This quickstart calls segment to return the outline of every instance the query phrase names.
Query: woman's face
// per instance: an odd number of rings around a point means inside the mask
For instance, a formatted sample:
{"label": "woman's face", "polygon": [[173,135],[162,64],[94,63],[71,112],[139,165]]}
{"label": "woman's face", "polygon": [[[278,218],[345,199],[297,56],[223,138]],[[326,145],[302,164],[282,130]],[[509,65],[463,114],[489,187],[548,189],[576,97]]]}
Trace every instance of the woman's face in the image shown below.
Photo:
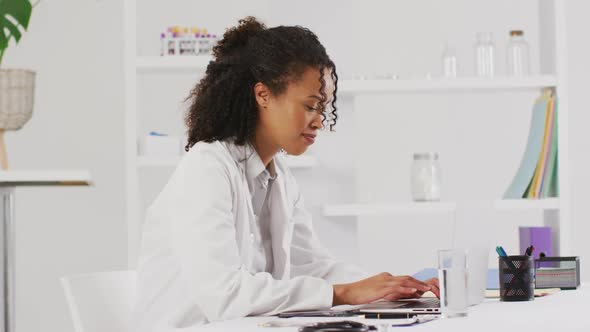
{"label": "woman's face", "polygon": [[[322,110],[320,90],[321,86],[320,79],[320,73],[318,69],[311,67],[304,71],[299,80],[290,83],[282,94],[275,96],[267,90],[265,86],[257,84],[255,91],[260,113],[259,122],[257,129],[260,133],[257,138],[264,140],[264,144],[272,142],[275,148],[281,148],[291,155],[299,155],[305,152],[309,146],[314,143],[318,130],[322,128]],[[333,98],[334,84],[329,70],[325,70],[324,78],[325,84],[325,91],[327,99],[322,107],[329,111],[328,106]]]}

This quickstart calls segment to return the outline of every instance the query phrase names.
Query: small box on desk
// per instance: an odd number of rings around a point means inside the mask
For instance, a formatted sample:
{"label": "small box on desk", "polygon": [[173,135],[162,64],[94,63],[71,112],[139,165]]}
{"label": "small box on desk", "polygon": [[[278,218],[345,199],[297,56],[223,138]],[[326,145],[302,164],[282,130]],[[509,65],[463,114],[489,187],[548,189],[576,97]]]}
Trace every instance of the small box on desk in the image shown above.
{"label": "small box on desk", "polygon": [[569,257],[543,257],[535,260],[535,289],[545,288],[576,289],[580,286],[580,262],[579,257],[575,256]]}

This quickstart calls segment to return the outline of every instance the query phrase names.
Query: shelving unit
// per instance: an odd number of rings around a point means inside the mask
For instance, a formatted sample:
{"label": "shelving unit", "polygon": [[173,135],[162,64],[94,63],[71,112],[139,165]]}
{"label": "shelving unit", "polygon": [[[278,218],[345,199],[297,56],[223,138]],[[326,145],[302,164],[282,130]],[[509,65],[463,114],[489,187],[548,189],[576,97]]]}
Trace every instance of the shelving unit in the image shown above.
{"label": "shelving unit", "polygon": [[330,217],[355,216],[373,216],[417,213],[421,214],[442,213],[454,213],[457,207],[455,202],[407,202],[409,203],[393,204],[354,204],[326,205],[323,209],[323,215]]}
{"label": "shelving unit", "polygon": [[136,59],[136,68],[138,72],[141,72],[151,70],[158,70],[162,71],[178,69],[188,69],[201,70],[205,69],[208,64],[213,58],[210,56],[138,56]]}
{"label": "shelving unit", "polygon": [[[453,213],[461,208],[460,203],[454,202],[406,202],[408,203],[386,204],[347,204],[325,205],[323,208],[323,215],[327,217],[364,216],[397,215],[395,214],[425,214],[448,213]],[[493,205],[495,209],[507,211],[514,210],[538,210],[547,211],[560,209],[560,202],[559,198],[549,198],[545,199],[522,199],[496,200]]]}
{"label": "shelving unit", "polygon": [[499,210],[528,210],[532,209],[545,210],[547,211],[552,210],[560,210],[560,198],[547,198],[545,199],[512,199],[498,200],[494,202],[494,207]]}
{"label": "shelving unit", "polygon": [[513,77],[479,78],[471,77],[419,79],[382,79],[360,80],[343,80],[339,82],[339,92],[348,95],[366,94],[375,93],[389,93],[408,92],[412,93],[457,91],[468,90],[503,90],[526,89],[537,89],[547,87],[555,87],[557,84],[557,77],[550,75],[540,75],[531,77],[519,78]]}
{"label": "shelving unit", "polygon": [[[498,199],[492,202],[495,209],[501,211],[540,210],[543,214],[543,224],[553,228],[553,241],[557,254],[566,255],[571,253],[571,233],[569,168],[568,115],[567,58],[564,4],[559,1],[539,1],[539,16],[541,41],[539,50],[541,55],[540,63],[541,75],[522,77],[504,77],[484,78],[470,77],[448,78],[388,79],[344,80],[339,81],[339,93],[355,99],[360,96],[365,99],[374,96],[403,93],[416,95],[416,98],[424,98],[430,94],[436,93],[440,94],[457,92],[468,93],[482,93],[513,92],[551,88],[555,90],[559,99],[558,128],[558,151],[560,197],[543,199],[516,199],[510,200]],[[353,204],[327,205],[323,207],[323,215],[329,217],[358,217],[362,221],[372,216],[414,213],[420,214],[429,213],[449,213],[461,208],[461,202],[454,203],[403,203],[381,204]]]}
{"label": "shelving unit", "polygon": [[[539,21],[549,23],[540,25],[540,51],[543,55],[540,60],[541,74],[522,78],[503,77],[499,76],[492,79],[461,77],[453,79],[440,78],[339,80],[339,93],[353,99],[401,93],[415,94],[418,99],[433,93],[442,94],[458,92],[475,94],[479,93],[516,92],[546,88],[553,88],[559,97],[558,134],[558,151],[560,198],[529,200],[496,200],[491,202],[496,209],[504,211],[531,210],[543,210],[543,224],[554,227],[555,233],[554,241],[560,254],[571,254],[571,234],[569,170],[568,116],[567,51],[565,40],[564,3],[557,0],[538,0]],[[182,57],[137,56],[137,0],[125,0],[125,62],[126,154],[128,243],[128,259],[130,267],[134,266],[137,255],[140,219],[140,210],[138,170],[151,167],[174,167],[180,158],[154,158],[138,156],[136,143],[138,135],[137,122],[140,115],[137,108],[138,78],[147,73],[159,75],[174,75],[184,70],[203,71],[212,58],[208,56]],[[369,204],[343,204],[327,205],[322,208],[323,215],[336,219],[340,217],[352,216],[361,218],[381,215],[404,214],[439,214],[452,213],[461,208],[462,202]],[[316,166],[319,162],[311,155],[288,160],[291,168],[307,168]]]}

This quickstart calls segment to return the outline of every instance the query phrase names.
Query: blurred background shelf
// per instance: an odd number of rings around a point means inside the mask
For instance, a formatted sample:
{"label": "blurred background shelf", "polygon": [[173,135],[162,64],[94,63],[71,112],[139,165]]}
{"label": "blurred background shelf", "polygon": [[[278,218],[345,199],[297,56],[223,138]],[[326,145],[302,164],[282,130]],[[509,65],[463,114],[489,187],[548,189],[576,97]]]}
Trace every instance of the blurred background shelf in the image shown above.
{"label": "blurred background shelf", "polygon": [[494,208],[501,210],[529,210],[533,209],[544,210],[560,210],[560,202],[559,198],[546,198],[544,199],[506,199],[498,200],[494,202]]}
{"label": "blurred background shelf", "polygon": [[552,75],[540,75],[522,78],[503,77],[489,78],[468,77],[460,78],[404,79],[378,79],[356,80],[342,80],[339,82],[338,91],[344,94],[375,93],[424,92],[458,90],[458,91],[471,90],[502,90],[525,89],[535,89],[547,87],[555,87],[557,83],[557,78]]}
{"label": "blurred background shelf", "polygon": [[406,202],[408,203],[390,204],[347,204],[327,205],[323,207],[323,215],[330,217],[355,216],[373,216],[399,214],[416,213],[453,213],[456,209],[456,203],[452,202]]}
{"label": "blurred background shelf", "polygon": [[210,61],[213,59],[212,56],[138,56],[136,59],[136,67],[138,71],[161,70],[175,70],[182,69],[205,70]]}

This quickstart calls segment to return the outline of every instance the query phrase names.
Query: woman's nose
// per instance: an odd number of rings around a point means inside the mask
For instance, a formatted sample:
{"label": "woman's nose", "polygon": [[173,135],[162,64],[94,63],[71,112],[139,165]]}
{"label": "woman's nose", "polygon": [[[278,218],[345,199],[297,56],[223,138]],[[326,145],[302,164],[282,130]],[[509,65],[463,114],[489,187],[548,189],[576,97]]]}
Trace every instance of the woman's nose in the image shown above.
{"label": "woman's nose", "polygon": [[320,113],[318,112],[314,118],[311,124],[311,127],[314,129],[323,129],[323,122],[324,116]]}

